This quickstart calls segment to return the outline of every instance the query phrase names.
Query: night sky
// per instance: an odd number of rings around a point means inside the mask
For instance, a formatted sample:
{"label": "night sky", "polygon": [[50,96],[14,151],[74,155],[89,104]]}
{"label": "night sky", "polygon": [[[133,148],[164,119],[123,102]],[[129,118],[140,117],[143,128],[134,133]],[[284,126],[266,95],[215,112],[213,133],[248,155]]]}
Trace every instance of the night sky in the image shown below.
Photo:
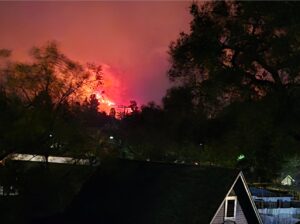
{"label": "night sky", "polygon": [[104,75],[104,90],[108,98],[119,104],[126,104],[131,100],[135,100],[141,105],[153,100],[159,103],[169,85],[166,73],[169,66],[167,50],[170,42],[175,40],[182,31],[188,32],[190,19],[189,8],[190,2],[184,2],[0,2],[0,48],[7,48],[13,50],[13,58],[19,60],[26,60],[30,47],[43,45],[50,40],[56,40],[64,53],[72,59],[82,63],[93,62],[103,65]]}

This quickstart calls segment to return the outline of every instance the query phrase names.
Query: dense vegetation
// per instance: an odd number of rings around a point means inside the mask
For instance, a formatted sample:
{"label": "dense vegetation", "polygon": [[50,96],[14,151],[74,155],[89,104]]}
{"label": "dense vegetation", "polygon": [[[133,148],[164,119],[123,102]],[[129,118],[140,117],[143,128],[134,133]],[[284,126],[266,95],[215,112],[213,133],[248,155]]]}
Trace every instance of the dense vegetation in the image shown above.
{"label": "dense vegetation", "polygon": [[[293,163],[294,168],[300,165],[289,161],[294,161],[299,155],[300,131],[300,72],[299,62],[300,56],[300,21],[297,15],[300,5],[296,2],[230,2],[216,1],[196,4],[191,4],[190,11],[193,17],[189,33],[181,33],[178,39],[170,44],[171,67],[168,73],[170,80],[174,82],[174,87],[169,89],[163,100],[162,110],[154,105],[143,107],[140,114],[134,114],[122,121],[125,126],[126,134],[133,133],[130,143],[135,145],[137,151],[159,159],[209,162],[229,166],[238,166],[252,173],[255,177],[259,177],[270,180],[280,175],[282,171]],[[237,161],[239,155],[241,160]]]}
{"label": "dense vegetation", "polygon": [[49,43],[31,51],[32,59],[29,63],[12,62],[9,57],[11,51],[1,49],[0,112],[0,152],[2,158],[13,152],[26,153],[38,153],[47,156],[52,154],[85,157],[95,156],[102,160],[108,157],[121,157],[179,162],[208,163],[242,168],[256,176],[270,180],[278,176],[288,161],[299,156],[300,134],[300,65],[298,61],[300,57],[300,20],[297,14],[300,8],[300,4],[296,2],[229,2],[218,1],[192,4],[190,8],[192,19],[189,33],[181,33],[177,39],[170,44],[169,52],[171,65],[168,75],[174,86],[167,91],[160,106],[152,102],[139,108],[134,101],[129,103],[133,113],[120,115],[121,119],[98,112],[99,103],[92,90],[101,85],[102,75],[101,67],[93,64],[85,66],[71,60],[61,53],[55,43]]}

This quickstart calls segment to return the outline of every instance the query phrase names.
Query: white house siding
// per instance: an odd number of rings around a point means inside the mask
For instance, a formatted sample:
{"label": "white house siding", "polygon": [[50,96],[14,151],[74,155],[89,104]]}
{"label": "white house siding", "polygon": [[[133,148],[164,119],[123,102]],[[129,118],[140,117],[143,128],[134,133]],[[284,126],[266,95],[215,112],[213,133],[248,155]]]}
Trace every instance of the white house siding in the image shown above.
{"label": "white house siding", "polygon": [[210,223],[213,224],[223,224],[224,222],[225,207],[225,203],[223,203],[219,211],[212,222]]}
{"label": "white house siding", "polygon": [[294,224],[300,221],[297,217],[299,217],[300,213],[300,208],[267,208],[263,209],[258,209],[259,212],[264,224]]}
{"label": "white house siding", "polygon": [[[238,200],[237,201],[237,205],[236,218],[235,223],[238,224],[248,224],[248,223],[241,207]],[[219,211],[212,222],[210,223],[215,224],[222,224],[224,223],[225,211],[225,203],[223,203]]]}

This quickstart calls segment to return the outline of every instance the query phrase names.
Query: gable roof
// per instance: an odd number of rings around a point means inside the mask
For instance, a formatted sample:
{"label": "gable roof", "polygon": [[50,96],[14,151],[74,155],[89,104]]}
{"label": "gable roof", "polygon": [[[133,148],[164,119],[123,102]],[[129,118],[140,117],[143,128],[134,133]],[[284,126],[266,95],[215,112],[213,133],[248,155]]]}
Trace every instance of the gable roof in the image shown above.
{"label": "gable roof", "polygon": [[265,189],[253,187],[248,188],[250,189],[252,195],[258,197],[277,197],[278,195],[271,191]]}
{"label": "gable roof", "polygon": [[257,224],[262,224],[262,221],[258,211],[256,207],[250,191],[247,184],[242,172],[240,172],[234,183],[231,188],[227,194],[228,195],[232,189],[233,190],[234,190],[238,198],[238,200],[248,223],[254,224],[259,223]]}
{"label": "gable roof", "polygon": [[[198,166],[147,162],[137,161],[119,160],[114,166],[106,167],[101,166],[92,178],[86,183],[81,192],[75,199],[62,218],[75,223],[87,223],[95,221],[98,223],[128,223],[132,224],[137,223],[154,224],[171,223],[175,224],[184,223],[210,223],[229,191],[233,187],[233,183],[242,184],[241,174],[238,170],[234,170],[209,166]],[[241,194],[239,187],[235,187],[234,191],[242,196],[247,194],[246,189]],[[250,211],[250,218],[256,215],[254,211]],[[246,199],[249,207],[250,201]],[[252,224],[260,222],[256,221]],[[246,210],[250,208],[245,207]]]}
{"label": "gable roof", "polygon": [[261,198],[272,197],[293,197],[293,195],[289,194],[289,192],[288,191],[278,190],[273,189],[273,190],[262,189],[262,188],[251,187],[249,188],[252,195],[253,196]]}
{"label": "gable roof", "polygon": [[289,175],[286,176],[283,178],[282,179],[283,182],[285,179],[292,179],[290,180],[295,181],[294,178],[293,178]]}

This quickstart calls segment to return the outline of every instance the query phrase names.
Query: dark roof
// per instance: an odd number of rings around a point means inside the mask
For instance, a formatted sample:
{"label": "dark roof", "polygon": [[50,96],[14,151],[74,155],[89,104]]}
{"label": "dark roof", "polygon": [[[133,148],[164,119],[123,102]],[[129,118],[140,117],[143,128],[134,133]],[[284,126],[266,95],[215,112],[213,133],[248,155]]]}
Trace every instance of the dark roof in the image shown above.
{"label": "dark roof", "polygon": [[95,174],[84,186],[81,192],[75,199],[65,214],[59,218],[65,222],[86,223],[128,223],[132,224],[137,223],[170,223],[174,224],[181,223],[209,223],[224,199],[237,176],[240,171],[208,166],[205,167],[201,166],[181,165],[158,163],[120,160],[112,166],[106,167],[102,165]]}
{"label": "dark roof", "polygon": [[278,190],[268,190],[260,188],[252,187],[249,188],[252,195],[258,197],[292,197],[294,196],[290,194],[286,191]]}
{"label": "dark roof", "polygon": [[7,160],[5,166],[0,166],[0,185],[4,186],[6,191],[9,191],[10,186],[17,190],[19,194],[18,196],[9,197],[0,195],[0,203],[1,219],[0,223],[17,223],[19,224],[24,223],[28,224],[32,219],[36,219],[54,214],[65,210],[72,201],[74,196],[78,194],[84,182],[88,180],[95,171],[96,167],[86,166],[81,166],[69,164],[59,164],[49,163],[46,169],[45,163],[24,161],[15,161]]}
{"label": "dark roof", "polygon": [[251,187],[249,188],[251,193],[253,196],[262,197],[275,197],[278,196],[274,193],[265,189],[258,188],[254,187]]}

